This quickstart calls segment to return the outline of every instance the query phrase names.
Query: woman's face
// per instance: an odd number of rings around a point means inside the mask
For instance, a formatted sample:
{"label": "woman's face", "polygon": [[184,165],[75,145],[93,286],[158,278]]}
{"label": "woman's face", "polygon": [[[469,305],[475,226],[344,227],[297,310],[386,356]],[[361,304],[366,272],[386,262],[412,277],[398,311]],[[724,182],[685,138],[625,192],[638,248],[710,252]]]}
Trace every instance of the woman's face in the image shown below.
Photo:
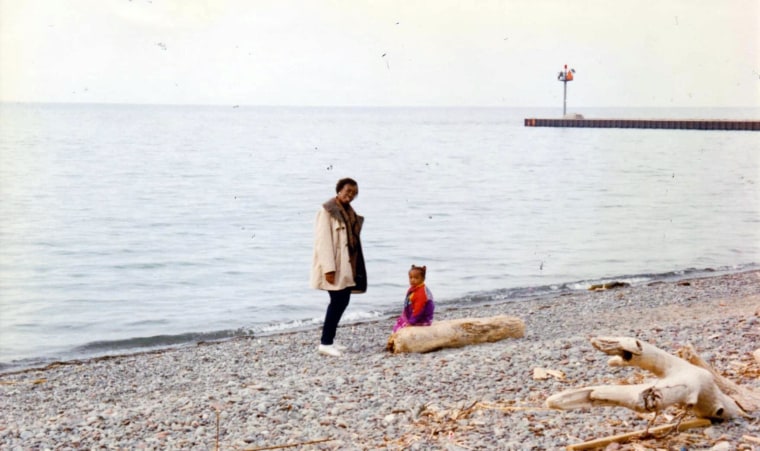
{"label": "woman's face", "polygon": [[349,204],[358,194],[358,186],[349,184],[345,184],[342,188],[337,194],[337,200],[341,203],[345,204]]}

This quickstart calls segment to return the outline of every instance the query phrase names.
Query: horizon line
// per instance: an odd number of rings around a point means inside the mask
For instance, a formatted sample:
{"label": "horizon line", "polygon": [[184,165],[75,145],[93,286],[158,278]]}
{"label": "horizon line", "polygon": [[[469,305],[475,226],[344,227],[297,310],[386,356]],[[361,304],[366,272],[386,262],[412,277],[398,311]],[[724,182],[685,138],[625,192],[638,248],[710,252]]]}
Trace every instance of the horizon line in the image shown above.
{"label": "horizon line", "polygon": [[[555,109],[560,107],[548,105],[533,105],[529,106],[523,105],[330,105],[326,104],[322,105],[268,104],[199,103],[153,103],[131,102],[102,102],[54,101],[0,100],[0,105],[70,105],[127,106],[182,107],[213,107],[236,108],[339,108],[349,109],[353,108],[360,109],[365,108],[380,109],[384,108],[391,109],[483,109],[517,108],[530,109],[530,108]],[[668,106],[646,105],[633,106],[615,105],[585,105],[572,108],[577,109],[627,108],[634,109],[646,108],[687,109],[696,109],[705,108],[716,109],[720,108],[731,109],[760,109],[760,106],[740,106],[736,105],[726,106],[703,105],[699,106]]]}

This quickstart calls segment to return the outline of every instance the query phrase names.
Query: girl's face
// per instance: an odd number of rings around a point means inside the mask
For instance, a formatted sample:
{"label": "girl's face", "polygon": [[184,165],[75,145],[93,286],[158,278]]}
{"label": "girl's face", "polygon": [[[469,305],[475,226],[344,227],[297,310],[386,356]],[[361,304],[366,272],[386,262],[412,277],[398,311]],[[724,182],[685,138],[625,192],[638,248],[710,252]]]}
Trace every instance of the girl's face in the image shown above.
{"label": "girl's face", "polygon": [[349,184],[345,184],[342,188],[337,194],[337,199],[340,203],[345,204],[349,204],[358,194],[358,186]]}
{"label": "girl's face", "polygon": [[414,269],[409,271],[409,280],[410,286],[417,286],[423,283],[424,282],[424,278],[421,271],[419,270]]}

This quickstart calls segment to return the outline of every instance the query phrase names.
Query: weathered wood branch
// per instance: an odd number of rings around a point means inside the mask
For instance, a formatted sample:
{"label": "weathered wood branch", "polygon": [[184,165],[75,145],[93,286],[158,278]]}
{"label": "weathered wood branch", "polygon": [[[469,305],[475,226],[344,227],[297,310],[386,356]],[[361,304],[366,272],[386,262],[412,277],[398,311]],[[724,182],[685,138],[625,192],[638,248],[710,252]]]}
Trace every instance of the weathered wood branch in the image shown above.
{"label": "weathered wood branch", "polygon": [[612,443],[624,443],[631,440],[645,438],[652,435],[668,433],[675,429],[680,432],[692,428],[709,426],[712,423],[706,419],[695,419],[677,424],[668,424],[644,430],[621,434],[617,435],[593,440],[573,445],[569,445],[566,449],[569,451],[597,449],[604,447]]}
{"label": "weathered wood branch", "polygon": [[719,389],[737,402],[744,411],[749,412],[760,410],[760,394],[737,384],[723,376],[719,373],[702,358],[690,344],[688,344],[678,350],[677,354],[683,359],[694,365],[705,369],[711,373],[714,380]]}
{"label": "weathered wood branch", "polygon": [[386,349],[394,353],[423,353],[448,348],[462,347],[467,345],[498,341],[507,338],[519,338],[524,336],[525,330],[525,323],[519,318],[502,315],[485,318],[467,318],[450,320],[436,321],[431,326],[411,326],[400,329],[389,337]]}
{"label": "weathered wood branch", "polygon": [[659,378],[652,382],[643,384],[612,386],[595,386],[569,390],[551,396],[545,401],[548,407],[562,410],[598,406],[616,406],[625,407],[638,412],[659,412],[671,406],[682,407],[700,418],[717,419],[724,420],[747,414],[736,401],[720,389],[712,372],[666,352],[645,342],[629,337],[597,337],[590,340],[593,346],[611,357],[607,363],[611,366],[634,366],[650,371]]}

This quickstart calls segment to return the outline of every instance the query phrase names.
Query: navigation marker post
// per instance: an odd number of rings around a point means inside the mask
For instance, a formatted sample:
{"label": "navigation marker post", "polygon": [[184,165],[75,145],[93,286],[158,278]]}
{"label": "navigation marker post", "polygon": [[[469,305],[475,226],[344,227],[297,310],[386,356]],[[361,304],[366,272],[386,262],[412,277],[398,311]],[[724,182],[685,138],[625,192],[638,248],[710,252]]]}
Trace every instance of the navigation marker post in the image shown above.
{"label": "navigation marker post", "polygon": [[569,69],[568,68],[566,63],[563,70],[558,73],[558,80],[563,82],[564,91],[563,96],[563,118],[566,114],[566,104],[567,86],[567,82],[572,81],[574,77],[575,70],[573,68]]}

